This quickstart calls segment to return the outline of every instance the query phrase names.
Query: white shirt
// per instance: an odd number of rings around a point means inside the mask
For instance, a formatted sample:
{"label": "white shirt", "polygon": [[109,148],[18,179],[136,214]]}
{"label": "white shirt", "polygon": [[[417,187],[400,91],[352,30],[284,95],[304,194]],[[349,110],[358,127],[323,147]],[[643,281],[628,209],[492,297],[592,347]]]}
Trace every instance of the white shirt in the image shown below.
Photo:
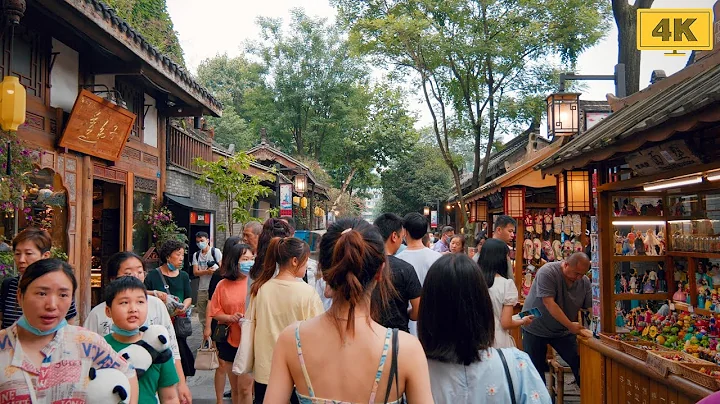
{"label": "white shirt", "polygon": [[[414,268],[422,285],[429,269],[436,260],[443,256],[442,254],[425,247],[417,250],[406,249],[396,255],[396,257],[410,263]],[[417,322],[411,320],[409,323],[409,330],[412,335],[417,336]]]}
{"label": "white shirt", "polygon": [[[179,350],[175,332],[168,312],[166,307],[162,300],[152,295],[148,295],[148,312],[147,319],[149,324],[159,324],[165,326],[168,331],[170,339],[169,344],[175,360],[180,360]],[[92,309],[84,323],[83,327],[103,336],[110,334],[113,323],[112,319],[106,315],[106,303],[102,302]]]}
{"label": "white shirt", "polygon": [[[208,269],[207,263],[211,261],[216,261],[215,265],[211,267],[217,270],[222,259],[222,254],[220,250],[211,246],[206,253],[199,251],[193,255],[192,265],[195,266],[197,265],[199,270],[204,270]],[[198,291],[206,291],[209,289],[209,285],[212,275],[207,275],[199,276],[199,280]]]}
{"label": "white shirt", "polygon": [[516,285],[512,279],[507,279],[502,277],[496,276],[494,280],[493,285],[489,290],[489,292],[493,307],[495,332],[495,335],[493,347],[498,348],[508,348],[515,347],[515,343],[508,330],[503,329],[500,321],[503,308],[507,305],[514,306],[518,301],[518,293]]}

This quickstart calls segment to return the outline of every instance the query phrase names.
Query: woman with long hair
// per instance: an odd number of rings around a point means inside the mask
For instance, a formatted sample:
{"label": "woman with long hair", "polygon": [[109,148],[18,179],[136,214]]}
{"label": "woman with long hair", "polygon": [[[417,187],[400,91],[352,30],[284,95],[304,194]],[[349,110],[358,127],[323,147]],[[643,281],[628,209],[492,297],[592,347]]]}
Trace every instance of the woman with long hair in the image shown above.
{"label": "woman with long hair", "polygon": [[254,263],[249,273],[247,301],[245,305],[249,305],[249,300],[251,295],[250,290],[252,284],[258,277],[262,271],[266,253],[271,239],[275,237],[281,237],[279,238],[289,237],[293,234],[294,230],[288,223],[286,220],[271,218],[265,221],[263,225],[262,230],[258,239]]}
{"label": "woman with long hair", "polygon": [[232,371],[232,365],[240,343],[241,331],[239,322],[245,315],[245,306],[248,275],[242,271],[241,264],[247,261],[248,255],[252,255],[249,245],[243,244],[237,244],[231,247],[228,258],[225,262],[223,274],[224,279],[219,282],[215,290],[211,301],[209,315],[219,323],[227,325],[229,329],[225,341],[217,341],[218,356],[222,367],[230,380],[232,400],[234,404],[252,404],[253,379],[251,375],[235,375]]}
{"label": "woman with long hair", "polygon": [[517,320],[513,319],[513,310],[518,301],[518,291],[513,279],[507,279],[507,257],[509,250],[506,243],[498,239],[490,239],[485,242],[479,256],[478,263],[489,291],[493,308],[495,333],[493,347],[498,348],[516,347],[515,343],[509,331],[532,322],[533,316],[528,316]]}
{"label": "woman with long hair", "polygon": [[19,282],[17,297],[23,308],[23,314],[13,325],[0,331],[0,341],[4,341],[0,349],[0,368],[5,369],[0,376],[0,397],[9,402],[53,403],[66,401],[85,402],[88,398],[89,369],[117,368],[130,380],[131,391],[127,392],[129,401],[134,404],[138,402],[139,388],[135,370],[98,334],[78,326],[69,325],[65,319],[78,285],[72,267],[66,262],[56,259],[40,259],[26,268]]}
{"label": "woman with long hair", "polygon": [[[211,304],[213,295],[218,283],[223,279],[223,275],[226,269],[229,260],[227,259],[233,246],[241,242],[242,238],[238,236],[231,236],[226,239],[223,247],[220,268],[212,274],[208,290],[208,302],[207,313],[211,312]],[[223,393],[224,388],[228,374],[223,366],[214,370],[214,386],[216,395],[216,399],[218,403],[222,402],[223,397],[231,398],[232,390]],[[205,320],[205,326],[203,330],[203,341],[209,339],[214,333],[218,322],[208,315]]]}
{"label": "woman with long hair", "polygon": [[[493,348],[495,324],[491,300],[484,277],[472,259],[463,254],[447,254],[435,262],[430,268],[425,279],[421,301],[418,328],[419,337],[428,360],[433,399],[439,403],[510,403],[512,395],[517,403],[551,403],[546,386],[526,353],[514,348]],[[501,259],[506,260],[506,254],[500,254]]]}
{"label": "woman with long hair", "polygon": [[[255,309],[254,364],[253,374],[255,378],[254,388],[256,402],[263,402],[270,378],[273,353],[277,339],[282,330],[294,322],[310,319],[324,312],[319,296],[311,286],[299,280],[305,274],[310,251],[308,244],[299,239],[290,237],[281,238],[276,237],[271,239],[268,245],[262,269],[253,283],[251,289],[251,304]],[[276,403],[290,401],[297,404],[297,399],[290,390],[284,397],[266,401]],[[278,275],[274,276],[277,267]]]}
{"label": "woman with long hair", "polygon": [[301,403],[341,402],[400,403],[405,395],[410,403],[433,403],[429,385],[427,362],[419,342],[409,334],[385,328],[371,318],[371,295],[376,287],[380,288],[381,299],[387,304],[391,284],[385,256],[384,241],[378,229],[360,218],[340,220],[330,226],[321,241],[319,263],[323,278],[327,281],[326,294],[333,297],[332,307],[319,317],[290,325],[282,332],[276,344],[266,402],[285,402],[295,386],[298,399]]}

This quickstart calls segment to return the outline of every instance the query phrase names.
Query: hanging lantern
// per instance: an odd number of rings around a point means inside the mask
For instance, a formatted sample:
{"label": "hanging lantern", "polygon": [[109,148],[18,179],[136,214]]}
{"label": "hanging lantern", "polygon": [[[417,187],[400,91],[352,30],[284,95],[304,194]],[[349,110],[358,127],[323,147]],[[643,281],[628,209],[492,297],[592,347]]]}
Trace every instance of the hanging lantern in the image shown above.
{"label": "hanging lantern", "polygon": [[508,188],[504,189],[504,211],[505,215],[515,218],[521,218],[524,216],[525,208],[525,187],[521,188]]}
{"label": "hanging lantern", "polygon": [[300,197],[296,196],[295,195],[292,199],[293,203],[293,205],[300,205]]}
{"label": "hanging lantern", "polygon": [[300,206],[302,209],[306,209],[308,204],[308,201],[306,197],[302,197],[300,200]]}
{"label": "hanging lantern", "polygon": [[477,222],[484,222],[488,220],[487,215],[488,217],[488,208],[487,201],[476,201],[475,204],[475,218]]}
{"label": "hanging lantern", "polygon": [[579,213],[589,213],[591,210],[591,197],[590,176],[588,171],[576,170],[574,171],[566,171],[558,176],[558,209],[560,214]]}
{"label": "hanging lantern", "polygon": [[426,205],[423,209],[423,213],[425,216],[429,216],[430,214],[430,208],[427,206]]}
{"label": "hanging lantern", "polygon": [[14,76],[5,76],[0,84],[0,127],[6,131],[17,131],[19,126],[25,122],[26,112],[26,88],[20,83],[18,78]]}
{"label": "hanging lantern", "polygon": [[307,176],[304,174],[297,174],[294,178],[294,183],[295,191],[299,194],[301,195],[305,193],[307,189]]}
{"label": "hanging lantern", "polygon": [[470,223],[474,223],[477,221],[476,216],[476,203],[475,201],[468,203],[468,215],[469,221]]}
{"label": "hanging lantern", "polygon": [[554,93],[547,97],[547,114],[548,136],[552,140],[556,136],[572,136],[579,133],[579,120],[580,120],[578,104],[580,93],[566,93]]}

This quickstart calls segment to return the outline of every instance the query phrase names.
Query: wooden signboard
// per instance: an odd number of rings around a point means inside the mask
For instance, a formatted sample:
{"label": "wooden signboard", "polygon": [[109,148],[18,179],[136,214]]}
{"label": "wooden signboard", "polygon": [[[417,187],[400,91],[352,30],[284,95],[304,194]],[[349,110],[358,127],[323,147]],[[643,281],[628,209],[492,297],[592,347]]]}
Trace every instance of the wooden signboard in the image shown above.
{"label": "wooden signboard", "polygon": [[103,159],[115,162],[119,159],[130,134],[136,117],[132,112],[94,94],[83,89],[76,100],[71,113],[66,127],[59,142],[59,146]]}
{"label": "wooden signboard", "polygon": [[700,158],[695,155],[688,147],[684,140],[673,140],[657,146],[647,148],[631,154],[626,157],[626,161],[632,170],[638,175],[650,175],[662,172],[670,172],[684,167],[701,163]]}

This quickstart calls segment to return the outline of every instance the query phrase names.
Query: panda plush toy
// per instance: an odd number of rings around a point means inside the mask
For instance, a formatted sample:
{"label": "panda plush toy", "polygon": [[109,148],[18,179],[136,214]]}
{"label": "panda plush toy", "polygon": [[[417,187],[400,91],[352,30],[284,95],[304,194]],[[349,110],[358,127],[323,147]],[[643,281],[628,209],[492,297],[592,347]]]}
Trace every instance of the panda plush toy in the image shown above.
{"label": "panda plush toy", "polygon": [[113,368],[106,368],[100,369],[90,368],[89,375],[90,380],[87,389],[87,403],[117,403],[128,404],[130,401],[130,384],[128,379],[125,374],[118,370]]}
{"label": "panda plush toy", "polygon": [[150,352],[144,347],[138,344],[131,344],[117,353],[133,366],[136,372],[138,379],[142,377],[147,370],[153,363],[153,358]]}
{"label": "panda plush toy", "polygon": [[157,364],[164,363],[173,358],[169,343],[170,340],[168,331],[164,326],[155,324],[155,325],[144,326],[139,329],[143,332],[142,339],[135,343],[146,349],[151,355],[153,364]]}

